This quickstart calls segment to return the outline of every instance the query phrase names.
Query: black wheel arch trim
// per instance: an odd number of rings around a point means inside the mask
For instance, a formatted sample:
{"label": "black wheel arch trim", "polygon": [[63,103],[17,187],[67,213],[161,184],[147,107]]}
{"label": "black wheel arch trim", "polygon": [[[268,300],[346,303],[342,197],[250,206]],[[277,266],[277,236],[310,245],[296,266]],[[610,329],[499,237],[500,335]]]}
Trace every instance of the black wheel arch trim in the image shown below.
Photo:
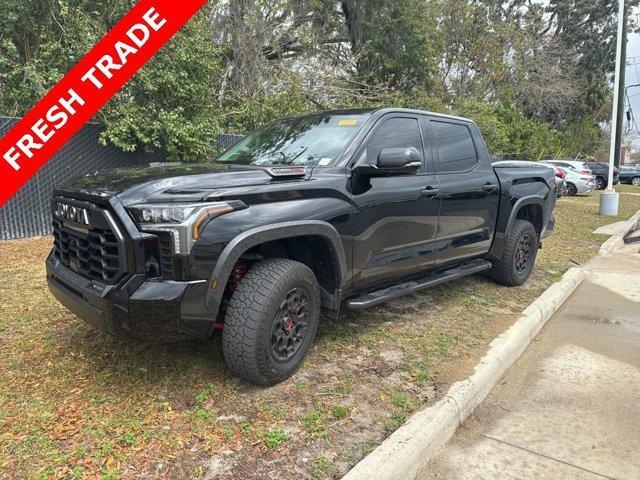
{"label": "black wheel arch trim", "polygon": [[[528,205],[536,205],[540,207],[544,216],[544,198],[538,195],[529,195],[521,198],[517,200],[511,209],[507,222],[503,229],[502,229],[499,221],[497,227],[495,237],[488,255],[488,258],[496,260],[501,258],[504,250],[505,240],[512,228],[518,213],[522,208]],[[543,216],[542,223],[542,230],[540,234],[544,231],[545,223],[546,223]]]}
{"label": "black wheel arch trim", "polygon": [[347,279],[347,262],[341,238],[336,229],[328,222],[317,220],[300,220],[266,225],[254,228],[241,233],[229,242],[223,250],[217,261],[212,273],[205,301],[206,308],[217,316],[228,279],[235,264],[247,250],[259,244],[282,239],[307,236],[319,236],[327,242],[331,252],[339,281],[339,286],[334,295],[334,302],[339,305],[341,289]]}

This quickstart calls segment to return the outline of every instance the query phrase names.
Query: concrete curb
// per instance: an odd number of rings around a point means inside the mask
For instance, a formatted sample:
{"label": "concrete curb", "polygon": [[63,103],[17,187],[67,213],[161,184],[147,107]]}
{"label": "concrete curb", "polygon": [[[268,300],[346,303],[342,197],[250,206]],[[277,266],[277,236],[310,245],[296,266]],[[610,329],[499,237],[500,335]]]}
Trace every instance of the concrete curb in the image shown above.
{"label": "concrete curb", "polygon": [[440,450],[469,415],[485,398],[499,380],[520,356],[539,332],[546,322],[560,307],[582,281],[585,275],[583,269],[574,267],[568,270],[559,281],[550,286],[545,292],[526,308],[516,322],[506,331],[491,342],[489,350],[476,366],[473,374],[468,378],[452,385],[445,397],[434,405],[416,413],[402,426],[344,476],[342,480],[412,480]]}
{"label": "concrete curb", "polygon": [[637,228],[640,224],[640,210],[634,214],[627,222],[625,230],[622,235],[613,235],[606,241],[601,245],[599,252],[604,254],[612,252],[619,249],[623,245],[623,240],[626,235]]}

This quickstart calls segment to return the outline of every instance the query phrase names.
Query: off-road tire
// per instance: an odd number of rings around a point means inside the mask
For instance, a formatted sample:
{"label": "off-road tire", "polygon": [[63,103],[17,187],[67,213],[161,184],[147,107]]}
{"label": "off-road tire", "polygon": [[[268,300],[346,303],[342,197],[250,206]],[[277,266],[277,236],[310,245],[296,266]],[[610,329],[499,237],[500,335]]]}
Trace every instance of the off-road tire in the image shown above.
{"label": "off-road tire", "polygon": [[[293,375],[302,363],[310,348],[317,330],[320,312],[320,290],[314,273],[304,264],[288,259],[277,258],[264,260],[255,264],[245,275],[239,283],[231,298],[226,312],[222,336],[223,353],[227,364],[232,373],[251,383],[263,386],[275,385]],[[306,330],[298,348],[289,360],[278,360],[272,345],[272,337],[283,303],[291,292],[298,289],[308,297],[308,312],[306,316]]]}
{"label": "off-road tire", "polygon": [[[492,262],[493,266],[489,272],[490,277],[496,282],[508,286],[518,286],[524,284],[532,272],[536,256],[539,243],[538,235],[532,224],[526,220],[516,219],[512,227],[505,240],[505,246],[503,254],[500,260]],[[516,267],[516,256],[520,247],[520,243],[527,235],[530,241],[530,250],[524,270],[518,270]]]}

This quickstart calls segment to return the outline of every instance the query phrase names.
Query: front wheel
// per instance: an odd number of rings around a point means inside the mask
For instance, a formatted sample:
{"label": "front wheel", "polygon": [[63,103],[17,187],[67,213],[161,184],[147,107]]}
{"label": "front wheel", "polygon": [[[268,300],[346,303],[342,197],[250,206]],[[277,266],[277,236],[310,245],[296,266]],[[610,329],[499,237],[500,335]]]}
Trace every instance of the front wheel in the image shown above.
{"label": "front wheel", "polygon": [[239,283],[231,298],[225,317],[222,337],[223,351],[226,362],[233,373],[252,383],[264,386],[274,385],[293,375],[302,363],[310,348],[318,327],[320,311],[320,291],[315,274],[305,265],[291,259],[265,259],[254,265]]}
{"label": "front wheel", "polygon": [[635,177],[631,180],[631,184],[635,186],[640,186],[640,177]]}
{"label": "front wheel", "polygon": [[597,190],[601,190],[605,189],[606,184],[604,178],[600,177],[597,177],[595,181]]}
{"label": "front wheel", "polygon": [[533,269],[538,248],[539,242],[538,235],[532,224],[524,220],[516,219],[511,230],[508,234],[505,240],[505,247],[501,258],[493,263],[490,273],[491,278],[498,283],[509,286],[518,286],[524,284],[529,277]]}

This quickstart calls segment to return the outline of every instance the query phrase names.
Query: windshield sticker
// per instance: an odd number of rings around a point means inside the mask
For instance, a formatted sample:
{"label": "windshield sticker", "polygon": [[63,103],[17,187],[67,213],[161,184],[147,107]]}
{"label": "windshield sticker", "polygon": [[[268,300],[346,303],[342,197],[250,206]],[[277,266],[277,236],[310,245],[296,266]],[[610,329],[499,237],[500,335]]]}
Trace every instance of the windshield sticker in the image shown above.
{"label": "windshield sticker", "polygon": [[357,124],[357,120],[355,119],[340,119],[338,122],[338,126],[356,126]]}
{"label": "windshield sticker", "polygon": [[319,159],[318,164],[320,166],[325,166],[329,164],[332,160],[332,158],[324,157]]}

